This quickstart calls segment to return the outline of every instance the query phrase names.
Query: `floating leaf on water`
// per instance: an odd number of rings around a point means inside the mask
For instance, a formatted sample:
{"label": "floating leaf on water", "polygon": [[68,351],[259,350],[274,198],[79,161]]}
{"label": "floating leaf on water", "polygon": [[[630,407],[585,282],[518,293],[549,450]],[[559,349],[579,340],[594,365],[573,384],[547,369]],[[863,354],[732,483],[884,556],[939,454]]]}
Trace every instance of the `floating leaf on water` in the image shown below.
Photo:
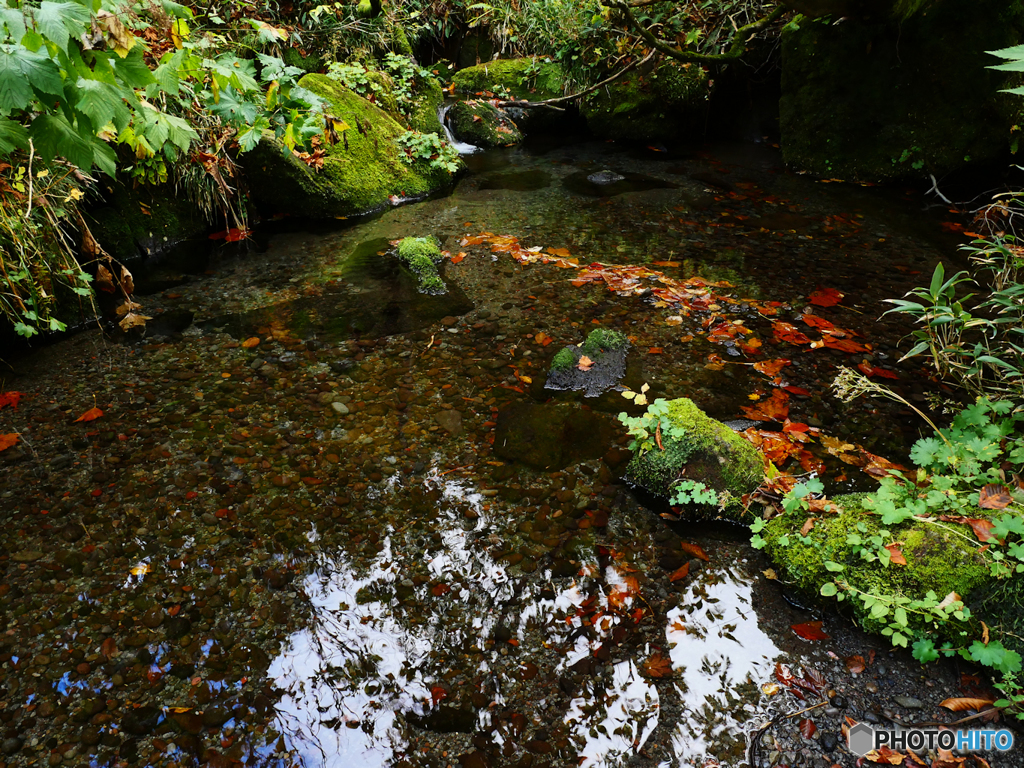
{"label": "floating leaf on water", "polygon": [[645,673],[652,678],[662,678],[670,676],[673,672],[672,664],[668,659],[659,652],[654,652],[648,659],[644,661],[642,666]]}
{"label": "floating leaf on water", "polygon": [[680,544],[682,550],[693,556],[703,561],[708,562],[710,559],[706,552],[698,545],[683,541]]}
{"label": "floating leaf on water", "polygon": [[249,349],[255,347],[260,344],[260,338],[255,336],[246,339],[241,343],[242,348]]}
{"label": "floating leaf on water", "polygon": [[10,448],[18,442],[19,437],[18,433],[11,433],[7,434],[0,434],[0,452]]}
{"label": "floating leaf on water", "polygon": [[687,577],[689,573],[689,562],[687,562],[670,575],[669,578],[670,582],[675,582]]}
{"label": "floating leaf on water", "polygon": [[836,289],[820,287],[809,296],[810,303],[820,306],[825,307],[833,306],[839,304],[845,295]]}
{"label": "floating leaf on water", "polygon": [[151,571],[151,566],[147,563],[141,562],[129,569],[130,575],[137,577],[143,577]]}
{"label": "floating leaf on water", "polygon": [[0,392],[0,408],[7,406],[9,406],[16,409],[20,400],[24,395],[23,393],[15,391],[9,392]]}

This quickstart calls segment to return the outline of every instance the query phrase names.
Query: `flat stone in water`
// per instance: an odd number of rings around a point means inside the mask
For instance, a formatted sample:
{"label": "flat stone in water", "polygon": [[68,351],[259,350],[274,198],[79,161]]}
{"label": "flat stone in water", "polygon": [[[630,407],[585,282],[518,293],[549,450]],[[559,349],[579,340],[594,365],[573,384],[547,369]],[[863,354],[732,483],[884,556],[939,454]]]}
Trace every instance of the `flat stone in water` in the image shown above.
{"label": "flat stone in water", "polygon": [[913,697],[902,695],[894,697],[895,701],[902,706],[909,709],[918,709],[923,708],[924,705],[922,701]]}
{"label": "flat stone in water", "polygon": [[452,410],[446,410],[435,414],[435,421],[444,429],[449,433],[453,435],[459,435],[462,431],[462,415],[458,411]]}
{"label": "flat stone in water", "polygon": [[606,185],[625,180],[624,176],[613,171],[605,169],[594,173],[587,176],[587,180],[595,184]]}
{"label": "flat stone in water", "polygon": [[641,174],[628,172],[621,174],[615,174],[609,170],[600,172],[620,177],[613,180],[611,176],[603,177],[610,180],[599,182],[592,181],[592,177],[600,175],[580,171],[564,178],[561,183],[565,189],[576,194],[591,197],[610,197],[625,193],[662,189],[677,188],[675,184]]}

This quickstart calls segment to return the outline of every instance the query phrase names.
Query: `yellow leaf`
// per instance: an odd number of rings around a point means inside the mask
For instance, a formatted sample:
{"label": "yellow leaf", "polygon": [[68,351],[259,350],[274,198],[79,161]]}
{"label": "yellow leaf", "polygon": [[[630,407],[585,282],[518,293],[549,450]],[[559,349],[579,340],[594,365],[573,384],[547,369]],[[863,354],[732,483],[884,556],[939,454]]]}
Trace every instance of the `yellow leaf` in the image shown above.
{"label": "yellow leaf", "polygon": [[151,566],[147,563],[142,562],[135,565],[129,571],[132,576],[141,577],[147,574],[151,571]]}

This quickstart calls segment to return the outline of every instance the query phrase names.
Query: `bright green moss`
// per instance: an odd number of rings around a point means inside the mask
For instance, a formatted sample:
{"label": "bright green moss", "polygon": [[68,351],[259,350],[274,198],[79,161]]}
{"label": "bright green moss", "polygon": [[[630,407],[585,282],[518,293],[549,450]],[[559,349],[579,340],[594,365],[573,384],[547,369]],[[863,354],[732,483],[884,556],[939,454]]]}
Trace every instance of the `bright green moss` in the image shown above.
{"label": "bright green moss", "polygon": [[522,100],[538,101],[562,96],[565,83],[565,73],[560,65],[531,58],[499,59],[463,69],[455,74],[452,80],[455,90],[466,93],[476,93],[484,90],[495,92],[505,90],[515,98]]}
{"label": "bright green moss", "polygon": [[424,293],[436,294],[445,292],[445,286],[438,272],[437,264],[442,258],[438,241],[432,237],[406,237],[399,242],[397,249],[397,255],[416,276],[419,280],[419,290]]}
{"label": "bright green moss", "polygon": [[616,330],[604,328],[596,328],[590,332],[585,341],[582,348],[585,354],[592,358],[611,350],[624,350],[628,345],[628,340],[625,335]]}
{"label": "bright green moss", "polygon": [[[707,416],[688,397],[670,401],[667,417],[673,426],[683,428],[683,437],[675,438],[662,434],[663,451],[656,448],[633,458],[627,468],[630,479],[650,492],[668,498],[675,482],[684,478],[701,482],[719,493],[726,492],[735,499],[755,489],[763,478],[762,459],[754,447],[729,427]],[[743,510],[735,505],[728,505],[724,513],[739,519]]]}
{"label": "bright green moss", "polygon": [[312,218],[346,217],[379,209],[387,204],[390,196],[414,197],[426,194],[448,184],[451,177],[446,171],[430,167],[427,161],[406,162],[395,140],[407,130],[383,110],[342,85],[322,75],[313,74],[303,77],[300,84],[328,102],[327,111],[348,126],[340,140],[329,149],[322,170],[313,171],[292,154],[284,152],[279,143],[267,137],[252,151],[242,156],[251,191],[258,203],[275,211]]}
{"label": "bright green moss", "polygon": [[413,102],[408,119],[411,129],[426,133],[434,133],[443,137],[444,133],[438,115],[438,111],[444,100],[444,94],[440,83],[433,78],[417,78]]}
{"label": "bright green moss", "polygon": [[[844,510],[839,514],[816,515],[814,526],[808,535],[814,544],[803,544],[798,535],[807,518],[805,513],[785,514],[772,519],[761,534],[767,543],[765,552],[785,570],[785,577],[807,594],[817,595],[822,585],[838,576],[825,568],[825,561],[831,561],[847,567],[838,575],[858,591],[904,596],[922,600],[930,590],[941,599],[952,591],[966,598],[972,590],[991,581],[988,566],[967,539],[957,535],[956,525],[917,523],[890,528],[894,541],[898,541],[908,565],[883,565],[880,561],[866,562],[846,540],[862,523],[868,528],[863,537],[878,533],[878,517],[870,514],[862,506],[866,494],[837,496],[834,501]],[[851,597],[846,601],[865,628],[877,630],[885,626],[869,618],[861,600]],[[788,537],[788,545],[781,544],[782,537]]]}
{"label": "bright green moss", "polygon": [[577,363],[577,359],[571,347],[565,347],[558,352],[552,359],[551,366],[551,371],[563,371],[573,368]]}

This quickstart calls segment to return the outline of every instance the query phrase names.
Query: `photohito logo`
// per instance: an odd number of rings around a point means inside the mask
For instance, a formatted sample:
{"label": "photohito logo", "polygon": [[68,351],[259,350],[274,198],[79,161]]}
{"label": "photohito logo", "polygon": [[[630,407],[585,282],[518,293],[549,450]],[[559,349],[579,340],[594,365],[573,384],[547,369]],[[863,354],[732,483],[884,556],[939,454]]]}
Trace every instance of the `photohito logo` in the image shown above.
{"label": "photohito logo", "polygon": [[906,749],[917,750],[938,748],[971,752],[987,750],[1008,751],[1013,747],[1014,741],[1013,733],[1007,729],[990,729],[952,730],[929,727],[893,729],[876,729],[864,723],[858,723],[848,728],[848,747],[851,753],[859,757],[883,747],[895,750]]}

